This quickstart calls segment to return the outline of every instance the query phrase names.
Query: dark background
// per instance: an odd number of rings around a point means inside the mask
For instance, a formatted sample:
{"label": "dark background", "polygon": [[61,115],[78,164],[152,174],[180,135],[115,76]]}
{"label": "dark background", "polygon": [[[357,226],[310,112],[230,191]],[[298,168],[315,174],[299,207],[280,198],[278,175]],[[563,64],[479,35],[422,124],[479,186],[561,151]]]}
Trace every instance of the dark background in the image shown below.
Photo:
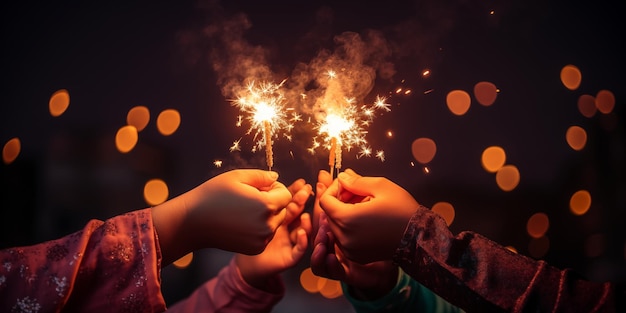
{"label": "dark background", "polygon": [[[626,257],[624,104],[625,84],[624,18],[617,1],[464,1],[292,2],[135,1],[80,4],[65,1],[13,3],[2,5],[2,105],[0,111],[0,143],[18,136],[23,147],[15,163],[0,165],[2,210],[1,247],[25,245],[56,238],[80,229],[91,217],[101,219],[147,206],[142,195],[143,186],[150,178],[161,178],[168,184],[170,197],[183,193],[215,175],[236,167],[265,168],[264,153],[248,153],[252,140],[244,135],[245,129],[235,127],[237,112],[223,92],[220,79],[233,72],[213,70],[211,52],[223,48],[205,36],[208,25],[218,25],[244,13],[251,25],[239,39],[264,52],[266,64],[278,81],[289,76],[298,64],[307,63],[322,49],[334,50],[334,37],[348,31],[363,34],[375,29],[385,36],[396,73],[391,77],[379,75],[367,100],[376,94],[389,95],[392,111],[376,117],[366,137],[373,148],[385,150],[385,162],[372,157],[356,159],[354,151],[344,153],[344,165],[368,176],[386,176],[410,191],[422,203],[428,206],[447,200],[457,209],[452,231],[473,230],[526,255],[532,239],[526,234],[526,222],[533,213],[544,212],[550,217],[549,250],[541,258],[556,266],[572,268],[591,280],[626,281]],[[327,169],[325,153],[308,154],[311,124],[294,132],[294,141],[278,140],[275,145],[275,169],[286,184],[301,176],[314,185],[318,170]],[[232,254],[208,249],[197,253],[191,266],[183,270],[171,267],[163,269],[163,290],[169,304],[185,296],[227,263]],[[290,290],[275,310],[289,312],[347,311],[350,307],[343,298],[328,300],[317,294],[308,294],[299,286],[298,274],[309,265],[307,258],[284,276]],[[499,190],[494,174],[486,172],[479,163],[482,151],[493,144],[505,148],[508,163],[517,166],[522,180],[512,192]],[[500,90],[496,102],[487,108],[474,101],[465,116],[455,116],[446,108],[446,93],[459,88],[472,94],[473,86],[482,80],[494,83]],[[126,123],[128,109],[142,104],[151,110],[151,119],[134,150],[124,155],[115,150],[115,131]],[[614,112],[586,118],[576,109],[579,95],[594,95],[602,89],[613,91],[616,101]],[[411,155],[411,143],[422,136],[437,142],[437,153],[426,173]],[[180,111],[182,124],[172,136],[160,136],[154,123],[158,112],[171,107]],[[568,209],[570,195],[583,188],[592,194],[592,207],[584,216],[573,216]],[[47,110],[50,96],[59,89],[68,89],[71,100],[68,110],[61,117],[52,117]],[[558,74],[566,64],[576,65],[582,72],[582,85],[574,91],[564,88]],[[565,140],[566,129],[575,124],[587,130],[587,145],[581,152],[570,149]],[[231,143],[242,136],[243,152],[229,153]],[[396,88],[411,89],[411,95],[394,94]],[[213,160],[223,160],[223,167],[213,166]],[[421,76],[424,69],[432,71],[428,77]]]}

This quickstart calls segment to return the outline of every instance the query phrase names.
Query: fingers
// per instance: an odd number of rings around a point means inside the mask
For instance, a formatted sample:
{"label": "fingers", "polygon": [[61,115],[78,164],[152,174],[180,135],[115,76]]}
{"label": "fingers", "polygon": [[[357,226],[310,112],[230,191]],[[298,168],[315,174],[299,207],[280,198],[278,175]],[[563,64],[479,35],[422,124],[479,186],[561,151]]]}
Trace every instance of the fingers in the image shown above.
{"label": "fingers", "polygon": [[313,195],[312,186],[309,184],[303,184],[298,191],[292,192],[293,196],[290,202],[286,205],[287,214],[285,219],[285,223],[289,224],[293,221],[304,211],[307,200]]}
{"label": "fingers", "polygon": [[296,180],[293,183],[287,187],[291,194],[293,195],[301,189],[303,188],[306,183],[306,182],[304,179],[300,178]]}

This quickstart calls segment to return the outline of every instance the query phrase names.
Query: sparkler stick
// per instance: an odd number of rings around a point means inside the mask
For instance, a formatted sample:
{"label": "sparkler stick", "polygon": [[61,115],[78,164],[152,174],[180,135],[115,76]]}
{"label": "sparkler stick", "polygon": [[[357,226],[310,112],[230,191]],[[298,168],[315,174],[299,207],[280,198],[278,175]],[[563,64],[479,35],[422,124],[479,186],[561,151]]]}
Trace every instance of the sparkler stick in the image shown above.
{"label": "sparkler stick", "polygon": [[270,171],[272,169],[273,163],[273,153],[271,137],[271,125],[269,121],[265,119],[264,124],[264,134],[266,150],[266,163]]}

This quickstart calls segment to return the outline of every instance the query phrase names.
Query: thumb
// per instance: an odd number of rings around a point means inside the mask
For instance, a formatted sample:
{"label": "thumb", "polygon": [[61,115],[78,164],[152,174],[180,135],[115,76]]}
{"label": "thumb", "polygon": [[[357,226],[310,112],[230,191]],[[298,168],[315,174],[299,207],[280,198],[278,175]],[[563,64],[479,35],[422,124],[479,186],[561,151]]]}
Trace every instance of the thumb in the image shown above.
{"label": "thumb", "polygon": [[355,195],[362,196],[368,196],[372,195],[372,191],[375,190],[376,186],[375,178],[367,177],[363,177],[356,174],[352,175],[345,172],[338,173],[339,184],[342,188],[351,193]]}
{"label": "thumb", "polygon": [[271,186],[278,178],[278,173],[273,171],[251,170],[245,170],[241,178],[241,182],[248,185],[259,188]]}

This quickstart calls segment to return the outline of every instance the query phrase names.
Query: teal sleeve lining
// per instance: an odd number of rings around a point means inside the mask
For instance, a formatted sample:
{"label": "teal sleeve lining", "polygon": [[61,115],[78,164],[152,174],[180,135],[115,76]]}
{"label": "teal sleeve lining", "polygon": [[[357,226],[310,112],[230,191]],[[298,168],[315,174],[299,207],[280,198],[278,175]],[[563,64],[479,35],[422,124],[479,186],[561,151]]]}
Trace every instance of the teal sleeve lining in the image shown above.
{"label": "teal sleeve lining", "polygon": [[463,311],[438,296],[427,288],[423,286],[409,276],[400,269],[398,275],[398,281],[395,287],[389,293],[378,299],[371,301],[365,301],[356,299],[350,295],[349,285],[341,282],[343,292],[345,297],[352,305],[357,313],[391,312],[396,313],[412,312],[429,313],[457,313]]}

